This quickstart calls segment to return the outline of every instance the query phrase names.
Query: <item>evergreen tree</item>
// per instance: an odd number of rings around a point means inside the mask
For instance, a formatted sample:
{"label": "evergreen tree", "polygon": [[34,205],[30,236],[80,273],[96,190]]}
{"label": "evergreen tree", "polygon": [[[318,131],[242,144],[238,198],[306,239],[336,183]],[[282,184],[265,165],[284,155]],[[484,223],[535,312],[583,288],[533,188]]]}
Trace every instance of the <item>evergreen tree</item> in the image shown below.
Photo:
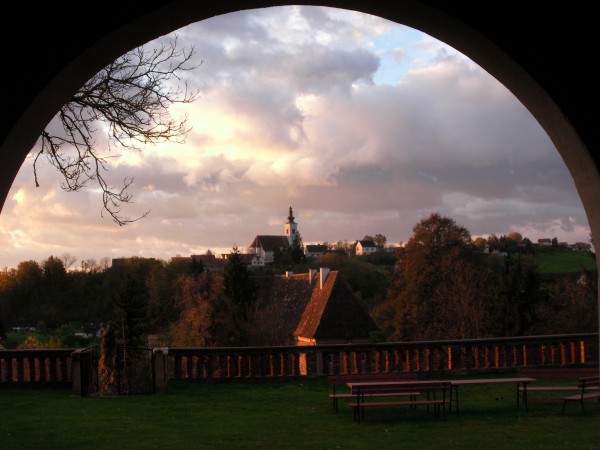
{"label": "evergreen tree", "polygon": [[305,261],[305,251],[302,237],[298,231],[290,250],[291,255],[291,259],[294,264],[299,264]]}
{"label": "evergreen tree", "polygon": [[242,261],[241,252],[235,246],[224,268],[223,289],[223,293],[226,298],[231,304],[233,309],[231,313],[234,319],[235,329],[232,330],[230,341],[231,345],[244,345],[247,341],[246,336],[247,322],[251,308],[256,305],[257,288],[256,284],[250,274],[247,265]]}

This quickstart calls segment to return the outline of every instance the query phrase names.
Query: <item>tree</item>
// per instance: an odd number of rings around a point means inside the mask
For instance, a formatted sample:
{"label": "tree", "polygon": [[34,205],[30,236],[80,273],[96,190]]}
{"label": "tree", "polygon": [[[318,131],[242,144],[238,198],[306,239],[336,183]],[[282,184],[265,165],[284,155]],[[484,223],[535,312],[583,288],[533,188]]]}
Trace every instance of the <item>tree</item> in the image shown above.
{"label": "tree", "polygon": [[526,254],[533,254],[534,252],[534,248],[533,244],[531,240],[527,238],[523,238],[521,242],[521,244],[522,252]]}
{"label": "tree", "polygon": [[[109,287],[111,299],[115,308],[110,323],[121,331],[117,334],[123,345],[139,345],[148,331],[154,324],[155,317],[150,316],[153,294],[151,281],[158,278],[164,267],[161,261],[150,258],[129,258],[124,264],[111,268],[105,281]],[[153,308],[155,312],[157,308]]]}
{"label": "tree", "polygon": [[544,302],[538,302],[537,311],[539,318],[532,331],[536,334],[556,334],[575,333],[598,332],[598,306],[597,295],[598,289],[596,273],[585,271],[570,276],[564,275],[557,277],[548,283],[547,298]]}
{"label": "tree", "polygon": [[477,237],[473,242],[474,247],[480,251],[484,251],[487,244],[487,240],[485,238],[481,237]]}
{"label": "tree", "polygon": [[499,257],[496,264],[496,285],[495,312],[490,316],[497,325],[495,336],[518,336],[527,334],[538,321],[537,314],[538,305],[540,301],[540,275],[535,256],[527,254],[511,254],[505,257]]}
{"label": "tree", "polygon": [[384,248],[387,242],[387,239],[385,235],[380,234],[376,234],[373,239],[374,242],[378,248]]}
{"label": "tree", "polygon": [[[103,211],[107,211],[117,224],[124,225],[146,216],[150,211],[135,219],[120,215],[121,205],[131,202],[131,196],[127,190],[134,180],[125,178],[122,188],[114,188],[104,174],[107,169],[108,153],[117,149],[140,151],[143,145],[165,142],[183,142],[188,129],[186,116],[182,121],[176,121],[167,114],[169,106],[178,103],[190,103],[197,98],[196,92],[188,91],[187,85],[173,87],[173,81],[181,82],[180,72],[191,70],[198,67],[190,64],[195,50],[178,49],[176,37],[170,44],[151,49],[140,47],[129,52],[108,65],[82,86],[60,110],[53,123],[42,132],[33,166],[36,186],[39,186],[37,167],[39,158],[43,155],[62,175],[61,187],[67,191],[79,191],[91,182],[96,182],[103,195]],[[98,129],[107,129],[108,148],[101,148],[96,139]]]}
{"label": "tree", "polygon": [[305,261],[305,254],[303,241],[302,237],[298,231],[295,237],[292,245],[290,250],[291,258],[293,264],[299,264]]}
{"label": "tree", "polygon": [[518,248],[519,242],[516,240],[508,236],[501,236],[500,240],[501,246],[501,250],[511,254],[516,252]]}
{"label": "tree", "polygon": [[209,272],[204,272],[197,275],[185,274],[180,275],[175,287],[174,298],[174,304],[178,317],[169,327],[170,344],[174,346],[203,347],[228,345],[229,325],[228,314],[232,314],[223,296],[223,279],[222,275]]}
{"label": "tree", "polygon": [[487,243],[489,251],[492,252],[497,250],[499,251],[501,247],[501,244],[499,238],[494,234],[492,234],[488,236]]}
{"label": "tree", "polygon": [[515,231],[508,233],[507,237],[513,240],[514,241],[518,244],[523,240],[523,236],[519,233]]}
{"label": "tree", "polygon": [[[414,233],[405,246],[397,249],[397,259],[387,300],[372,310],[379,327],[387,331],[391,339],[398,340],[413,339],[444,339],[462,337],[474,337],[482,333],[482,329],[461,318],[462,327],[470,327],[459,332],[455,329],[448,329],[448,324],[456,323],[459,312],[454,309],[461,306],[457,301],[473,303],[477,294],[473,289],[468,289],[468,284],[473,282],[478,275],[478,262],[472,245],[469,231],[450,218],[434,213],[414,226]],[[460,280],[455,277],[457,273],[469,274]]]}
{"label": "tree", "polygon": [[65,269],[65,270],[69,270],[77,260],[77,257],[76,257],[65,252],[61,255],[60,259],[62,262]]}
{"label": "tree", "polygon": [[242,260],[240,251],[237,247],[233,247],[224,269],[223,290],[224,297],[230,302],[232,308],[230,313],[234,319],[234,327],[231,331],[230,341],[230,345],[245,345],[246,341],[246,331],[248,319],[251,310],[256,304],[257,287],[255,282],[251,277],[247,266]]}
{"label": "tree", "polygon": [[13,308],[14,314],[13,319],[16,324],[26,325],[28,320],[32,324],[37,323],[37,321],[43,319],[39,312],[39,306],[43,298],[43,290],[42,286],[43,276],[43,271],[39,264],[35,260],[30,260],[19,263],[16,270],[14,281],[15,281],[12,293],[13,295]]}

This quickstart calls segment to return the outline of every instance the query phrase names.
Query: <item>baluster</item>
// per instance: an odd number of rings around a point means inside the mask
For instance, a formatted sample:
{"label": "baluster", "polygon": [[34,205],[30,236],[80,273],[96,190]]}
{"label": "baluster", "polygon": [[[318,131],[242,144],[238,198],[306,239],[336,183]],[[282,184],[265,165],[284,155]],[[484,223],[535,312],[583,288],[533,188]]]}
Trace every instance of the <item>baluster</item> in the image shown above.
{"label": "baluster", "polygon": [[48,382],[51,383],[55,383],[57,380],[57,360],[54,354],[49,354],[47,358],[48,363],[47,368],[48,366]]}
{"label": "baluster", "polygon": [[17,382],[21,383],[24,382],[28,382],[31,380],[25,380],[24,373],[24,359],[26,358],[16,358],[17,374]]}

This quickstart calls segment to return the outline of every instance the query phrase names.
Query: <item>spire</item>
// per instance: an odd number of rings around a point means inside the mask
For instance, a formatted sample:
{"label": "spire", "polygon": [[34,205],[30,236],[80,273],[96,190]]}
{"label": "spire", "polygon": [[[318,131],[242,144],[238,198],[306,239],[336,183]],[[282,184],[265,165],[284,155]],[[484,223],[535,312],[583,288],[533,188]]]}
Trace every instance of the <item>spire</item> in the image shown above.
{"label": "spire", "polygon": [[291,247],[296,240],[298,234],[297,225],[294,221],[293,211],[291,205],[289,211],[288,221],[284,224],[284,231],[290,245]]}

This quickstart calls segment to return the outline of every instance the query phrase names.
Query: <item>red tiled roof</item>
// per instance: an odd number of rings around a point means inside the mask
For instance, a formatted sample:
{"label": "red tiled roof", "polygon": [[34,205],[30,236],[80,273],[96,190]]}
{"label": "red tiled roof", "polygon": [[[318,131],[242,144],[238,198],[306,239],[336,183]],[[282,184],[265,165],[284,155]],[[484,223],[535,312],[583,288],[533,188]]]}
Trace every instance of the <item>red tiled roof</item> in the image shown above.
{"label": "red tiled roof", "polygon": [[378,327],[369,315],[358,302],[347,282],[343,280],[338,271],[330,271],[322,290],[319,286],[320,282],[320,274],[316,275],[311,299],[306,307],[294,333],[295,336],[311,339],[340,339],[344,340],[355,339],[367,339],[371,331],[377,331]]}

